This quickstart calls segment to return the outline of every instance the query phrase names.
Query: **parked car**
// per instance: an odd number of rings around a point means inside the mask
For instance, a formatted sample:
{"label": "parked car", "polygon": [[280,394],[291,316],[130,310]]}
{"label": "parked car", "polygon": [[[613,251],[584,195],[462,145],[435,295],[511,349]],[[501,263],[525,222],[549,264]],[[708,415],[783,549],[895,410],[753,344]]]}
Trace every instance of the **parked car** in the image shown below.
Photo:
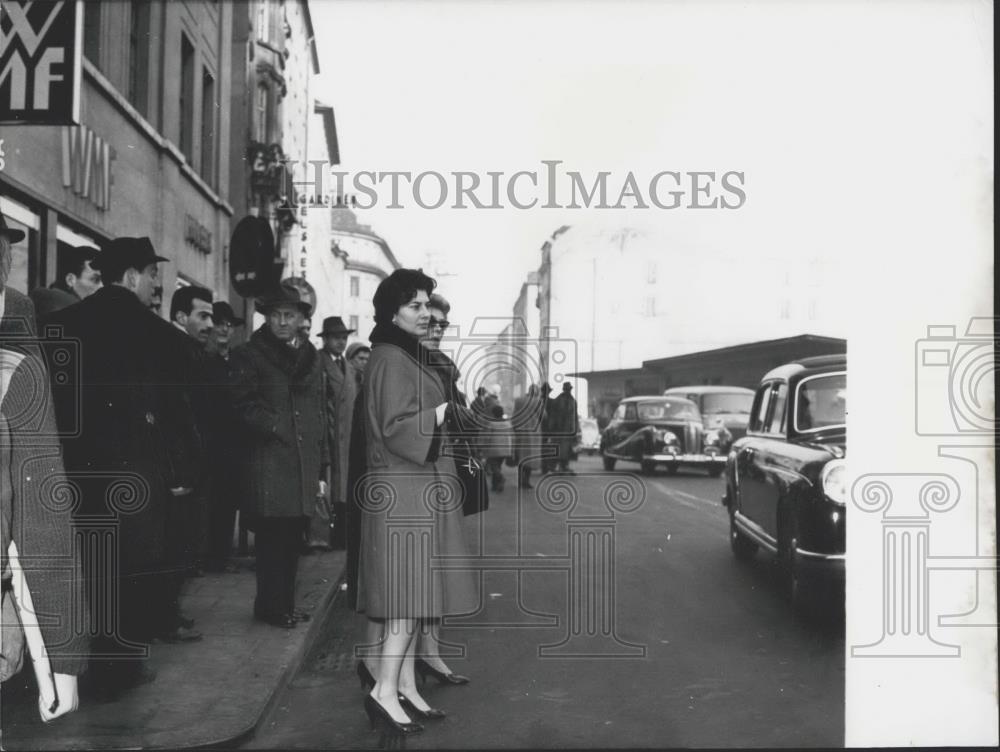
{"label": "parked car", "polygon": [[584,453],[588,455],[595,455],[600,449],[600,442],[601,432],[598,426],[597,420],[593,418],[579,418],[580,434],[580,438],[579,442],[573,450],[577,453]]}
{"label": "parked car", "polygon": [[707,432],[717,431],[721,452],[727,453],[732,443],[745,435],[755,391],[743,387],[718,385],[692,385],[668,388],[664,393],[665,396],[678,396],[687,398],[697,403],[703,419],[703,428]]}
{"label": "parked car", "polygon": [[613,470],[619,460],[639,462],[642,472],[649,474],[659,465],[663,465],[669,474],[674,474],[681,465],[705,467],[713,478],[721,474],[725,465],[725,455],[718,445],[718,436],[708,437],[704,431],[702,417],[695,402],[682,397],[639,396],[624,399],[618,405],[608,425],[602,434],[600,448],[605,470]]}
{"label": "parked car", "polygon": [[808,357],[776,368],[765,374],[755,394],[746,436],[736,441],[728,455],[723,503],[729,511],[731,549],[738,559],[749,559],[761,548],[776,556],[782,570],[782,580],[793,603],[799,607],[833,584],[840,594],[844,579],[846,546],[846,425],[846,355]]}

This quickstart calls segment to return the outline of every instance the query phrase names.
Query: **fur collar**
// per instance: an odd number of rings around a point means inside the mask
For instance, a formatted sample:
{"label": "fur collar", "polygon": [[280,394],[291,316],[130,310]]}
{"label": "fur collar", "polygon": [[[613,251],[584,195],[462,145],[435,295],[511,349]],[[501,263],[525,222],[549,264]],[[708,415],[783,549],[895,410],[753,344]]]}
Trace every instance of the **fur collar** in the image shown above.
{"label": "fur collar", "polygon": [[415,337],[407,333],[394,324],[377,324],[371,333],[370,338],[373,348],[385,345],[393,345],[403,350],[420,365],[438,376],[447,399],[452,400],[457,392],[456,382],[458,377],[458,371],[450,359],[444,353],[427,348]]}
{"label": "fur collar", "polygon": [[291,346],[283,342],[276,337],[265,323],[251,335],[250,341],[270,363],[288,375],[295,383],[299,383],[308,375],[315,365],[317,360],[317,350],[311,343],[305,342],[297,348]]}

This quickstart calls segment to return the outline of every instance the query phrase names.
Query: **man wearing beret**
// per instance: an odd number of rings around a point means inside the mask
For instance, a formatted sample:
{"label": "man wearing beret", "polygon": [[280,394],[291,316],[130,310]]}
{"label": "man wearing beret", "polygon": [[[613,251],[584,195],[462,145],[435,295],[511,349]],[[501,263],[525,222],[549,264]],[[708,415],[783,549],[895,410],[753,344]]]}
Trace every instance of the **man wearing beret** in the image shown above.
{"label": "man wearing beret", "polygon": [[208,381],[213,392],[211,426],[207,437],[211,491],[210,517],[206,569],[213,572],[236,572],[238,568],[230,561],[236,514],[240,499],[236,477],[240,471],[239,456],[240,431],[233,408],[228,385],[228,365],[230,358],[230,345],[233,329],[244,324],[244,319],[237,317],[231,305],[223,300],[212,303],[212,318],[214,323],[208,346]]}
{"label": "man wearing beret", "polygon": [[[74,559],[72,521],[68,508],[57,509],[46,502],[45,489],[65,488],[64,469],[49,389],[40,388],[36,378],[45,366],[34,336],[34,312],[31,300],[12,289],[5,287],[11,266],[11,245],[23,239],[24,232],[9,228],[0,213],[0,579],[2,586],[4,636],[14,620],[10,588],[12,576],[8,561],[8,546],[15,542],[36,612],[53,616],[40,627],[51,660],[58,703],[55,707],[39,705],[43,721],[74,711],[78,704],[78,676],[85,668],[89,646],[85,635],[74,633],[73,626],[78,619],[85,623],[88,619],[78,561]],[[5,640],[0,658],[0,682],[17,672],[23,653]]]}
{"label": "man wearing beret", "polygon": [[[85,551],[84,565],[94,614],[95,643],[105,659],[91,663],[95,687],[111,691],[137,685],[153,678],[142,660],[154,636],[178,641],[197,637],[190,624],[181,622],[178,603],[182,574],[167,544],[167,522],[172,502],[191,494],[198,441],[184,373],[190,351],[187,338],[148,309],[159,278],[158,263],[168,260],[156,254],[148,237],[122,237],[109,242],[95,261],[106,285],[79,303],[52,314],[50,323],[61,325],[65,336],[79,341],[78,379],[52,384],[61,428],[73,434],[64,442],[67,471],[82,490],[78,524],[92,524],[96,518],[118,546]],[[116,551],[117,561],[102,558],[107,550]],[[107,606],[117,584],[116,607]],[[108,579],[107,571],[117,574],[116,581]]]}
{"label": "man wearing beret", "polygon": [[318,353],[310,341],[298,342],[299,327],[312,308],[295,286],[282,281],[274,292],[257,302],[257,308],[267,319],[248,342],[234,350],[230,362],[230,377],[235,409],[242,440],[238,478],[247,527],[255,533],[257,591],[253,615],[261,622],[290,629],[310,616],[295,606],[295,582],[303,535],[322,489],[321,481],[329,463],[323,375]]}

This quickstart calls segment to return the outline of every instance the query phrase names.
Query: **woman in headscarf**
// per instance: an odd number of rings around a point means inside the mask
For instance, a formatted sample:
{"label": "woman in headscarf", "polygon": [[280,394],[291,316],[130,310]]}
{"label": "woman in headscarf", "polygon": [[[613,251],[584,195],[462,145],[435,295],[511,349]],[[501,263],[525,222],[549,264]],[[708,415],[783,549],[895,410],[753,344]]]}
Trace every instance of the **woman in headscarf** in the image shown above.
{"label": "woman in headscarf", "polygon": [[367,473],[362,482],[360,550],[357,607],[370,618],[385,620],[385,628],[374,671],[375,684],[364,703],[370,722],[393,734],[409,733],[423,729],[412,720],[444,717],[442,712],[431,708],[417,691],[414,667],[415,639],[420,621],[438,620],[445,614],[471,612],[477,605],[469,571],[437,568],[431,558],[446,557],[453,562],[467,555],[462,533],[461,490],[452,458],[441,454],[447,424],[463,408],[447,398],[452,388],[441,376],[421,340],[427,336],[430,317],[427,303],[436,283],[419,270],[398,269],[380,283],[373,299],[376,325],[371,337],[372,348],[363,391]]}

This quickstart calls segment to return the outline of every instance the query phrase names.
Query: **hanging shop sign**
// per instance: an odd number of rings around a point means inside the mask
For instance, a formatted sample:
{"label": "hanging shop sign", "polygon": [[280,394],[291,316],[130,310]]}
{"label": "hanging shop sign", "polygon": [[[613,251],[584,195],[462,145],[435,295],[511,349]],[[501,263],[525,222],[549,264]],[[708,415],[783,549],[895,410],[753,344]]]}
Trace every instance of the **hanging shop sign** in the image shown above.
{"label": "hanging shop sign", "polygon": [[80,92],[82,73],[82,34],[84,5],[82,0],[62,0],[55,2],[34,2],[30,0],[1,0],[0,5],[0,123],[26,125],[62,125],[80,123]]}

